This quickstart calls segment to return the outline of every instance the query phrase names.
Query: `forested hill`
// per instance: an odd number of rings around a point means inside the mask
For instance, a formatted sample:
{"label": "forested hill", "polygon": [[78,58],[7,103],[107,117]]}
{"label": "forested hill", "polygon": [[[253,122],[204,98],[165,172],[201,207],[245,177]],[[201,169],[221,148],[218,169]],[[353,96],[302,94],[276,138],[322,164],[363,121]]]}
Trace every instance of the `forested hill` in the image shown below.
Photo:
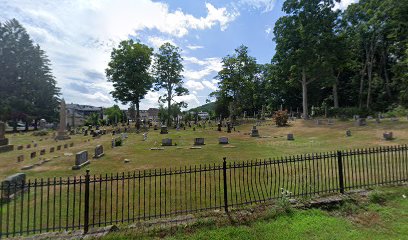
{"label": "forested hill", "polygon": [[211,102],[209,103],[208,103],[198,107],[190,109],[189,111],[192,112],[214,112],[215,108],[215,102]]}

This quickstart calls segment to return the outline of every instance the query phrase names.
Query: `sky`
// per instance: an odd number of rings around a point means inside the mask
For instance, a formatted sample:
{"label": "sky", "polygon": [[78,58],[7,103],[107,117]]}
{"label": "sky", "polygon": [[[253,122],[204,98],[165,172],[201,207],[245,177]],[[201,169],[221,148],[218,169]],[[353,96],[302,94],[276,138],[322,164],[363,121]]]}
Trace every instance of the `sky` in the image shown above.
{"label": "sky", "polygon": [[[275,52],[275,44],[273,40],[273,27],[277,19],[283,15],[282,8],[283,0],[237,0],[233,1],[221,0],[177,0],[163,1],[139,0],[0,0],[0,22],[15,18],[25,27],[35,43],[39,44],[46,52],[51,61],[53,72],[64,99],[68,103],[73,103],[107,107],[117,104],[125,110],[126,106],[115,102],[109,92],[113,90],[112,84],[106,80],[105,72],[112,48],[117,46],[121,40],[136,39],[156,50],[165,42],[169,42],[179,47],[182,51],[184,70],[184,86],[189,89],[189,94],[178,98],[177,101],[186,101],[189,109],[205,104],[209,94],[217,89],[217,82],[214,78],[222,67],[221,60],[242,44],[249,48],[249,54],[257,59],[257,63],[269,63]],[[150,91],[141,102],[140,109],[159,107],[158,99],[162,92]],[[335,5],[342,10],[356,0],[345,0]]]}

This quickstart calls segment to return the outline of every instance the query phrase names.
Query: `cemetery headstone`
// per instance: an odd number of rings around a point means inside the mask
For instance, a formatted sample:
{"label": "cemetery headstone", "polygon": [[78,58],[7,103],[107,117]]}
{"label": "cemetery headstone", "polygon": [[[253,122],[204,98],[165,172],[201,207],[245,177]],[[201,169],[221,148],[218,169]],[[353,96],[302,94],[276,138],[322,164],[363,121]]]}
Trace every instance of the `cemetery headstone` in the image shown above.
{"label": "cemetery headstone", "polygon": [[7,202],[15,197],[15,195],[21,191],[21,190],[25,190],[21,187],[25,185],[26,175],[25,173],[17,173],[15,174],[10,176],[3,180],[2,183],[3,188],[1,197],[3,201]]}
{"label": "cemetery headstone", "polygon": [[166,139],[162,139],[162,146],[172,146],[172,139],[168,138],[164,138]]}
{"label": "cemetery headstone", "polygon": [[399,119],[395,117],[391,117],[391,121],[395,122],[399,120]]}
{"label": "cemetery headstone", "polygon": [[103,147],[102,145],[98,145],[95,147],[95,151],[94,158],[99,158],[103,156],[104,154]]}
{"label": "cemetery headstone", "polygon": [[88,129],[84,130],[84,136],[87,136],[88,134],[88,130],[86,130]]}
{"label": "cemetery headstone", "polygon": [[72,168],[72,170],[77,170],[86,165],[90,163],[88,159],[88,152],[86,150],[76,153],[75,164]]}
{"label": "cemetery headstone", "polygon": [[143,141],[146,141],[147,139],[147,134],[149,133],[145,132],[147,133],[143,133]]}
{"label": "cemetery headstone", "polygon": [[205,145],[204,140],[204,138],[195,138],[194,143],[194,145]]}
{"label": "cemetery headstone", "polygon": [[68,148],[68,144],[64,144],[64,149]]}
{"label": "cemetery headstone", "polygon": [[27,149],[31,148],[31,144],[27,144],[26,147]]}
{"label": "cemetery headstone", "polygon": [[357,119],[355,123],[357,127],[358,126],[366,126],[367,125],[366,120],[365,118],[360,118],[358,119]]}
{"label": "cemetery headstone", "polygon": [[1,122],[0,123],[0,153],[5,152],[11,151],[14,150],[14,145],[10,145],[9,142],[10,141],[6,138],[5,137],[5,123]]}
{"label": "cemetery headstone", "polygon": [[24,155],[19,155],[17,158],[17,162],[21,162],[24,161]]}
{"label": "cemetery headstone", "polygon": [[328,125],[334,125],[334,120],[332,119],[328,119]]}
{"label": "cemetery headstone", "polygon": [[40,151],[40,155],[45,155],[46,151],[46,149],[41,149]]}
{"label": "cemetery headstone", "polygon": [[251,131],[251,137],[259,137],[259,133],[258,128],[257,130],[255,125],[254,125]]}
{"label": "cemetery headstone", "polygon": [[294,135],[292,133],[288,133],[290,134],[287,134],[287,140],[292,141],[290,140],[294,140]]}
{"label": "cemetery headstone", "polygon": [[35,142],[33,145],[34,148],[38,146],[37,142],[36,144]]}
{"label": "cemetery headstone", "polygon": [[50,149],[50,153],[53,153],[55,151],[55,147],[51,147]]}
{"label": "cemetery headstone", "polygon": [[57,151],[61,150],[61,145],[58,145],[57,147]]}
{"label": "cemetery headstone", "polygon": [[351,136],[351,130],[346,130],[346,136],[349,137]]}
{"label": "cemetery headstone", "polygon": [[17,145],[17,150],[22,150],[23,149],[23,145],[19,145],[18,147]]}
{"label": "cemetery headstone", "polygon": [[393,140],[393,133],[391,132],[386,132],[384,133],[383,134],[383,138],[386,140]]}
{"label": "cemetery headstone", "polygon": [[60,120],[59,129],[56,138],[56,140],[66,140],[72,138],[66,134],[66,126],[67,125],[66,120],[67,116],[66,115],[66,106],[65,101],[66,100],[62,99],[60,105]]}
{"label": "cemetery headstone", "polygon": [[36,152],[32,152],[30,155],[31,160],[32,159],[36,157]]}
{"label": "cemetery headstone", "polygon": [[168,131],[167,126],[163,125],[161,127],[160,134],[168,134]]}
{"label": "cemetery headstone", "polygon": [[226,137],[220,137],[219,140],[219,144],[229,144],[229,139]]}

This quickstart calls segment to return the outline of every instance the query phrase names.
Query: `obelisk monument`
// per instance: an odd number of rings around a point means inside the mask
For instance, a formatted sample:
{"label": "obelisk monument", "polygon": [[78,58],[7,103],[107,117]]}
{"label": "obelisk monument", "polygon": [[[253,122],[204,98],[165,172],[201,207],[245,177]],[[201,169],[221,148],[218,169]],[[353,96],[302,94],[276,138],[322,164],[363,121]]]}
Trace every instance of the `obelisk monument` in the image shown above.
{"label": "obelisk monument", "polygon": [[63,140],[70,139],[66,132],[66,106],[65,101],[66,100],[62,99],[60,105],[60,122],[58,132],[56,138],[58,140]]}

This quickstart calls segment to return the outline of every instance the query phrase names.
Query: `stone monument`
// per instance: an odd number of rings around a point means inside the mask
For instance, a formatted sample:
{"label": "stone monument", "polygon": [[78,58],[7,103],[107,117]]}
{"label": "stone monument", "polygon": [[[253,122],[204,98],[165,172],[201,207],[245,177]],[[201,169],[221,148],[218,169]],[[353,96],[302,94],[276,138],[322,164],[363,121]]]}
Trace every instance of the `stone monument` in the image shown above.
{"label": "stone monument", "polygon": [[14,149],[14,145],[10,145],[9,142],[10,141],[6,138],[5,137],[5,123],[1,122],[0,123],[0,153],[3,152],[12,151]]}
{"label": "stone monument", "polygon": [[259,137],[259,131],[257,130],[255,125],[254,125],[251,131],[251,137]]}
{"label": "stone monument", "polygon": [[60,122],[59,126],[58,133],[55,139],[58,140],[66,140],[72,138],[68,136],[66,132],[66,105],[64,99],[62,99],[60,105]]}

